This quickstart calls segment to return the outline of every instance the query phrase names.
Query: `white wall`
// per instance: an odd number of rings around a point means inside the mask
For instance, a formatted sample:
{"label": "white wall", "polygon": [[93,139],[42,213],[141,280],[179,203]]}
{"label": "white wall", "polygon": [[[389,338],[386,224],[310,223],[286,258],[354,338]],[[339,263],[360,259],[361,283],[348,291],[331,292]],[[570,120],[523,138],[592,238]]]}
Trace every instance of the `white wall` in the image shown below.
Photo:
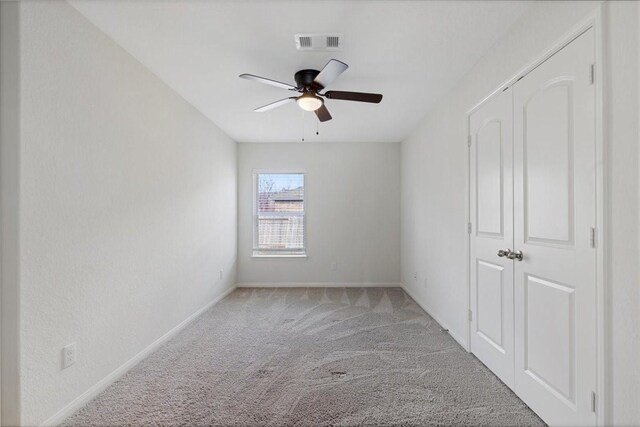
{"label": "white wall", "polygon": [[[437,106],[424,120],[421,125],[402,145],[402,281],[421,302],[462,342],[466,342],[465,215],[466,111],[552,45],[599,4],[595,2],[537,2],[512,28],[509,32]],[[640,424],[640,368],[638,360],[640,315],[638,281],[638,89],[638,39],[637,2],[609,2],[606,6],[606,82],[608,115],[607,152],[610,169],[607,178],[609,186],[609,247],[614,249],[607,284],[612,293],[609,304],[611,345],[608,351],[611,362],[609,367],[611,419],[617,424]],[[412,274],[417,270],[419,277],[415,281]]]}
{"label": "white wall", "polygon": [[[238,283],[283,283],[294,284],[317,283],[368,284],[399,283],[399,251],[399,161],[400,155],[399,144],[360,143],[356,144],[312,143],[275,144],[260,143],[256,144],[239,144],[238,153],[238,232]],[[278,260],[252,259],[252,177],[254,169],[292,170],[299,169],[306,171],[306,218],[308,258],[303,260],[298,259]],[[331,262],[337,262],[337,270],[331,271]]]}
{"label": "white wall", "polygon": [[638,134],[640,130],[638,117],[639,103],[638,57],[640,53],[638,39],[637,2],[611,2],[606,9],[607,22],[605,48],[607,80],[605,84],[606,98],[605,102],[607,127],[608,185],[608,225],[610,234],[608,239],[610,268],[607,279],[610,292],[609,310],[610,334],[610,384],[613,421],[618,425],[640,425],[640,288],[638,263],[640,256],[638,235],[640,231],[639,215],[640,201],[638,194],[640,188]]}
{"label": "white wall", "polygon": [[[21,2],[20,7],[20,120],[19,205],[11,208],[19,213],[21,423],[28,426],[42,423],[82,393],[235,284],[236,258],[236,144],[203,116],[65,2]],[[61,370],[61,348],[72,342],[77,342],[78,363],[66,370]]]}

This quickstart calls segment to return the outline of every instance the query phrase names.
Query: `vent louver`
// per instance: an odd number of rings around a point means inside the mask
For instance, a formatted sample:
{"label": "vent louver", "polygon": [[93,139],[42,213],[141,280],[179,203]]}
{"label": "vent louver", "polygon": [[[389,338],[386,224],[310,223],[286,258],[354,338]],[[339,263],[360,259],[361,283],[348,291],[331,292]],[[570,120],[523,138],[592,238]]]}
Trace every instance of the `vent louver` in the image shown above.
{"label": "vent louver", "polygon": [[296,34],[295,37],[296,49],[302,51],[337,51],[342,49],[343,39],[343,35],[335,33],[328,34]]}
{"label": "vent louver", "polygon": [[339,46],[339,37],[337,36],[327,36],[326,39],[326,47],[329,48],[338,48]]}
{"label": "vent louver", "polygon": [[311,48],[312,46],[312,38],[308,36],[303,36],[299,38],[300,46],[302,48]]}

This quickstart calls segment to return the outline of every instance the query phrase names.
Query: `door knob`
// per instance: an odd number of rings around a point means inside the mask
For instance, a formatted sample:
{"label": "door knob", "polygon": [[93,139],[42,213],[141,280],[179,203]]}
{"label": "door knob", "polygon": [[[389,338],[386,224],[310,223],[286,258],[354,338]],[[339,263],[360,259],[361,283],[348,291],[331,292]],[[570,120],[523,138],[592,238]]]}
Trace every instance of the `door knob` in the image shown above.
{"label": "door knob", "polygon": [[510,249],[508,247],[506,250],[502,250],[502,249],[497,252],[498,257],[506,257],[510,259],[510,254],[512,253]]}
{"label": "door knob", "polygon": [[523,259],[523,255],[522,251],[521,251],[517,250],[519,251],[511,252],[508,255],[507,253],[507,258],[514,260],[522,261]]}

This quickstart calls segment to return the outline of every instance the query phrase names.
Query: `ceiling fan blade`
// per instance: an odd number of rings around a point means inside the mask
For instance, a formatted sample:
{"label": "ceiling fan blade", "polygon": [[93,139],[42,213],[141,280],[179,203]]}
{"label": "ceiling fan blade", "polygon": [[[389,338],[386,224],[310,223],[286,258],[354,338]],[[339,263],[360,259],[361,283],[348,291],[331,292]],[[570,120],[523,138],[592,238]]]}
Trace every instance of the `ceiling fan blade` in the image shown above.
{"label": "ceiling fan blade", "polygon": [[348,68],[348,65],[342,62],[335,59],[331,59],[314,79],[314,83],[322,88],[326,88],[339,76]]}
{"label": "ceiling fan blade", "polygon": [[315,111],[316,115],[321,123],[332,119],[332,117],[324,104],[321,107],[316,110]]}
{"label": "ceiling fan blade", "polygon": [[327,91],[324,95],[326,98],[331,99],[343,100],[363,102],[372,103],[380,103],[384,95],[379,94],[369,93],[354,92],[344,91]]}
{"label": "ceiling fan blade", "polygon": [[262,112],[270,110],[284,105],[294,101],[297,97],[289,97],[291,98],[287,98],[271,103],[255,109],[254,112]]}
{"label": "ceiling fan blade", "polygon": [[284,83],[270,79],[249,74],[242,74],[238,76],[245,79],[257,81],[266,84],[285,89],[292,90],[296,90],[298,89],[294,86]]}

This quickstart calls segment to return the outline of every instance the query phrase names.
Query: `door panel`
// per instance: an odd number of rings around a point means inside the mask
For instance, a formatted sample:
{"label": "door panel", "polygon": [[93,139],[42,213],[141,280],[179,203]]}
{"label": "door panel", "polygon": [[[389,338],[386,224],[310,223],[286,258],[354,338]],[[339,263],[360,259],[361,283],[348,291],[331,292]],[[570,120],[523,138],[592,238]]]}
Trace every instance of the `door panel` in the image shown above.
{"label": "door panel", "polygon": [[504,354],[503,341],[504,336],[503,329],[504,309],[503,305],[504,285],[504,267],[496,264],[484,261],[478,260],[477,271],[477,333]]}
{"label": "door panel", "polygon": [[505,383],[512,386],[514,371],[513,336],[513,261],[496,256],[499,250],[513,247],[512,211],[513,207],[512,106],[511,89],[508,89],[485,104],[470,117],[471,144],[470,169],[471,218],[475,228],[470,236],[471,274],[471,309],[473,313],[471,324],[471,351]]}
{"label": "door panel", "polygon": [[590,69],[594,59],[594,30],[588,30],[515,84],[513,89],[514,167],[514,248],[524,253],[523,261],[514,261],[515,339],[515,392],[548,423],[554,425],[595,425],[595,415],[591,410],[591,394],[596,384],[595,251],[590,244],[590,229],[595,226],[595,90],[590,80]]}
{"label": "door panel", "polygon": [[[527,274],[524,284],[524,295],[525,299],[524,314],[525,318],[524,341],[525,348],[524,355],[524,371],[537,382],[566,400],[570,404],[575,405],[575,351],[574,346],[575,338],[575,310],[574,289],[568,286],[533,276]],[[549,314],[543,317],[536,314],[545,312]]]}
{"label": "door panel", "polygon": [[535,91],[523,106],[522,126],[524,199],[526,235],[527,242],[571,244],[573,240],[573,166],[572,81],[568,79],[557,79]]}
{"label": "door panel", "polygon": [[502,146],[503,142],[502,133],[502,121],[494,119],[482,125],[476,135],[476,151],[477,155],[476,164],[477,200],[477,216],[476,221],[478,234],[489,236],[503,237],[503,181]]}

